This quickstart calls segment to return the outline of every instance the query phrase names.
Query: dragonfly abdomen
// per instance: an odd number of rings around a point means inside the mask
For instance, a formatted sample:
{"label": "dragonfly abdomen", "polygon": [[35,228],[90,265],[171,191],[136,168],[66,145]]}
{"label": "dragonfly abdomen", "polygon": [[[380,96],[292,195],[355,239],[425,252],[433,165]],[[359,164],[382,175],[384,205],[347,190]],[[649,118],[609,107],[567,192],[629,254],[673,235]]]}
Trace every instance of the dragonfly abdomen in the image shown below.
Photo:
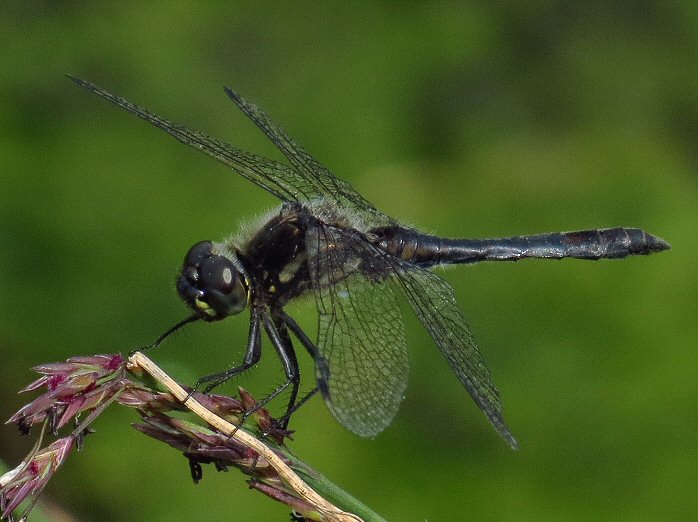
{"label": "dragonfly abdomen", "polygon": [[370,234],[377,237],[374,244],[387,253],[404,261],[422,266],[432,266],[440,263],[441,251],[445,247],[441,238],[420,233],[416,231],[398,226],[390,226],[371,230]]}
{"label": "dragonfly abdomen", "polygon": [[514,261],[526,258],[545,258],[552,259],[573,258],[595,260],[605,258],[621,258],[633,255],[644,255],[669,249],[670,245],[663,240],[640,229],[619,227],[614,228],[552,233],[491,239],[447,239],[420,233],[416,231],[395,226],[373,231],[381,237],[377,245],[388,253],[405,261],[425,267],[441,264],[472,263],[483,261]]}

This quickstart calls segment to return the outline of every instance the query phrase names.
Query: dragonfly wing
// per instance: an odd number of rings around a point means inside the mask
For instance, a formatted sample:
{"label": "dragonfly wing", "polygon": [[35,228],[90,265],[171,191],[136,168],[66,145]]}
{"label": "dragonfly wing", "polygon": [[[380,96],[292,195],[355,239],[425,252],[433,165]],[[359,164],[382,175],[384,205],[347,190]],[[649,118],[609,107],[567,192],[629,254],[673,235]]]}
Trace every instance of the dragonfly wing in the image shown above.
{"label": "dragonfly wing", "polygon": [[307,173],[297,172],[293,167],[253,154],[249,153],[176,123],[171,122],[148,111],[87,81],[74,77],[68,76],[76,83],[171,135],[178,140],[214,158],[235,172],[283,201],[309,201],[322,196],[308,179]]}
{"label": "dragonfly wing", "polygon": [[503,419],[501,399],[498,391],[492,381],[491,374],[473,336],[457,303],[452,287],[435,273],[392,258],[393,268],[413,310],[437,345],[453,371],[493,426],[513,449],[519,445]]}
{"label": "dragonfly wing", "polygon": [[252,120],[257,126],[275,145],[288,160],[297,173],[303,180],[303,184],[299,188],[305,200],[310,200],[320,198],[336,203],[340,208],[348,208],[358,212],[373,222],[388,222],[393,221],[378,210],[362,196],[347,182],[338,178],[325,167],[313,158],[309,153],[289,136],[286,131],[273,122],[263,110],[248,101],[227,86],[224,90],[246,116]]}
{"label": "dragonfly wing", "polygon": [[327,226],[317,226],[308,230],[306,240],[309,269],[319,314],[318,351],[326,364],[317,365],[318,379],[326,383],[322,387],[329,409],[342,425],[361,436],[370,437],[382,432],[392,421],[404,396],[408,377],[408,358],[403,319],[396,300],[391,278],[371,277],[366,271],[367,263],[371,264],[371,274],[377,275],[376,267],[388,268],[383,259],[384,255],[356,233]]}

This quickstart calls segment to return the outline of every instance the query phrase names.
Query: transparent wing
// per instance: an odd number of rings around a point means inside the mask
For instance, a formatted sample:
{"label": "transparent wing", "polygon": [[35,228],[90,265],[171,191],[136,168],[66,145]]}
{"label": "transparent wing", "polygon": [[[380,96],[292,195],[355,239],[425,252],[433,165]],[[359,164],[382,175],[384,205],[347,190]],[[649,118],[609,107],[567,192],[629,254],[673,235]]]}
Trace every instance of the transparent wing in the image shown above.
{"label": "transparent wing", "polygon": [[160,117],[87,81],[68,75],[74,82],[164,131],[178,140],[214,158],[235,172],[283,201],[307,202],[319,199],[325,199],[342,207],[353,209],[371,222],[391,222],[389,218],[378,211],[346,182],[338,179],[297,144],[261,110],[226,87],[226,92],[238,106],[266,135],[290,161],[290,166],[242,150],[199,132]]}
{"label": "transparent wing", "polygon": [[299,176],[303,178],[304,184],[299,188],[307,200],[322,198],[335,202],[339,207],[351,209],[360,213],[365,219],[369,219],[373,222],[391,222],[389,218],[379,211],[353,188],[350,184],[343,180],[339,179],[325,167],[314,159],[306,150],[297,143],[280,127],[271,120],[265,112],[255,105],[249,102],[227,86],[224,90],[246,116],[252,120],[257,126],[275,145],[289,161],[292,166]]}
{"label": "transparent wing", "polygon": [[403,398],[408,378],[408,358],[403,320],[391,283],[386,273],[378,271],[386,266],[380,252],[362,238],[354,237],[352,233],[326,226],[310,228],[306,237],[310,274],[315,294],[319,315],[318,349],[327,364],[317,368],[318,378],[326,382],[327,394],[325,398],[329,408],[340,423],[359,435],[367,437],[376,435],[391,423]]}
{"label": "transparent wing", "polygon": [[438,346],[453,371],[491,423],[512,448],[516,448],[518,444],[503,418],[500,396],[492,381],[491,374],[472,334],[456,301],[452,287],[435,273],[392,258],[391,263],[412,308]]}
{"label": "transparent wing", "polygon": [[211,156],[231,169],[238,174],[277,197],[283,201],[303,201],[318,196],[318,194],[304,192],[303,188],[308,185],[307,176],[297,172],[287,165],[249,153],[205,135],[197,131],[191,130],[179,124],[168,121],[146,110],[87,81],[71,76],[67,76],[76,83],[80,85],[171,135],[179,141]]}
{"label": "transparent wing", "polygon": [[326,226],[310,229],[306,239],[311,277],[320,316],[318,348],[330,367],[328,379],[329,389],[328,406],[342,424],[359,434],[369,436],[380,432],[391,422],[402,399],[407,379],[407,359],[402,318],[395,299],[394,286],[403,291],[413,310],[434,340],[455,374],[494,427],[512,447],[517,448],[517,442],[503,419],[501,399],[492,381],[491,374],[457,303],[451,286],[436,274],[388,255],[374,247],[358,233]]}

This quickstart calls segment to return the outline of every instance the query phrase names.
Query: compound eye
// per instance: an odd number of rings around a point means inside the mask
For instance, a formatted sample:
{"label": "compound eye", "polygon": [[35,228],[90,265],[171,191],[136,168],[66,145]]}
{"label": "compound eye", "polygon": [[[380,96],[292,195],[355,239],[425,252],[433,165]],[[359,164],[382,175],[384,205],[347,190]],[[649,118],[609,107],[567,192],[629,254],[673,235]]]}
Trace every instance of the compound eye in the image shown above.
{"label": "compound eye", "polygon": [[237,270],[231,261],[221,256],[213,255],[202,261],[198,270],[198,283],[200,288],[206,292],[211,290],[215,290],[225,294],[229,294],[234,289],[237,278]]}
{"label": "compound eye", "polygon": [[247,303],[247,290],[241,274],[230,260],[220,255],[212,255],[202,261],[198,270],[198,288],[203,294],[200,300],[208,304],[215,313],[211,318],[218,319],[239,313],[244,309]]}
{"label": "compound eye", "polygon": [[199,278],[199,273],[196,267],[190,266],[184,266],[182,273],[183,277],[192,285],[195,286],[198,284]]}
{"label": "compound eye", "polygon": [[212,254],[212,241],[201,241],[192,246],[185,256],[183,264],[184,268],[191,267],[198,267],[203,260]]}

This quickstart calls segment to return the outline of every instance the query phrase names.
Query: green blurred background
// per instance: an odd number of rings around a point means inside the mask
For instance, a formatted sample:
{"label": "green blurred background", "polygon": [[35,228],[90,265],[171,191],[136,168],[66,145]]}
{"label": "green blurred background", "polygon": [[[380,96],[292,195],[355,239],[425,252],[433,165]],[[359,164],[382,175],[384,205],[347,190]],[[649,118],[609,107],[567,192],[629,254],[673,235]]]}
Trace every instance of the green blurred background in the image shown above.
{"label": "green blurred background", "polygon": [[[33,378],[30,366],[79,354],[126,351],[147,343],[187,313],[174,292],[175,273],[187,248],[197,240],[225,238],[244,221],[276,205],[272,197],[210,160],[72,84],[62,74],[79,75],[166,116],[244,148],[277,158],[276,152],[223,94],[221,86],[230,85],[263,107],[324,164],[391,216],[444,236],[486,237],[609,226],[641,227],[668,240],[674,249],[661,255],[610,262],[534,261],[453,268],[444,275],[453,285],[502,394],[508,421],[522,446],[511,452],[476,408],[418,324],[409,322],[412,382],[395,424],[374,440],[362,440],[338,425],[318,398],[294,416],[295,453],[391,520],[687,520],[696,517],[697,441],[696,389],[698,268],[698,3],[662,1],[495,4],[365,2],[353,4],[214,2],[177,2],[3,2],[0,8],[0,283],[1,417],[7,418],[28,399],[14,393]],[[287,520],[287,509],[246,488],[240,473],[218,474],[206,468],[203,483],[193,486],[184,457],[130,429],[135,414],[116,407],[96,422],[97,431],[51,482],[45,496],[81,521]],[[212,325],[194,325],[151,355],[184,383],[241,361],[247,330],[245,316]],[[278,360],[268,349],[261,365],[237,382],[260,396],[282,380]],[[14,467],[33,443],[8,425],[0,429],[0,457]],[[311,332],[316,327],[312,301],[290,309]],[[307,378],[311,367],[301,353]]]}

